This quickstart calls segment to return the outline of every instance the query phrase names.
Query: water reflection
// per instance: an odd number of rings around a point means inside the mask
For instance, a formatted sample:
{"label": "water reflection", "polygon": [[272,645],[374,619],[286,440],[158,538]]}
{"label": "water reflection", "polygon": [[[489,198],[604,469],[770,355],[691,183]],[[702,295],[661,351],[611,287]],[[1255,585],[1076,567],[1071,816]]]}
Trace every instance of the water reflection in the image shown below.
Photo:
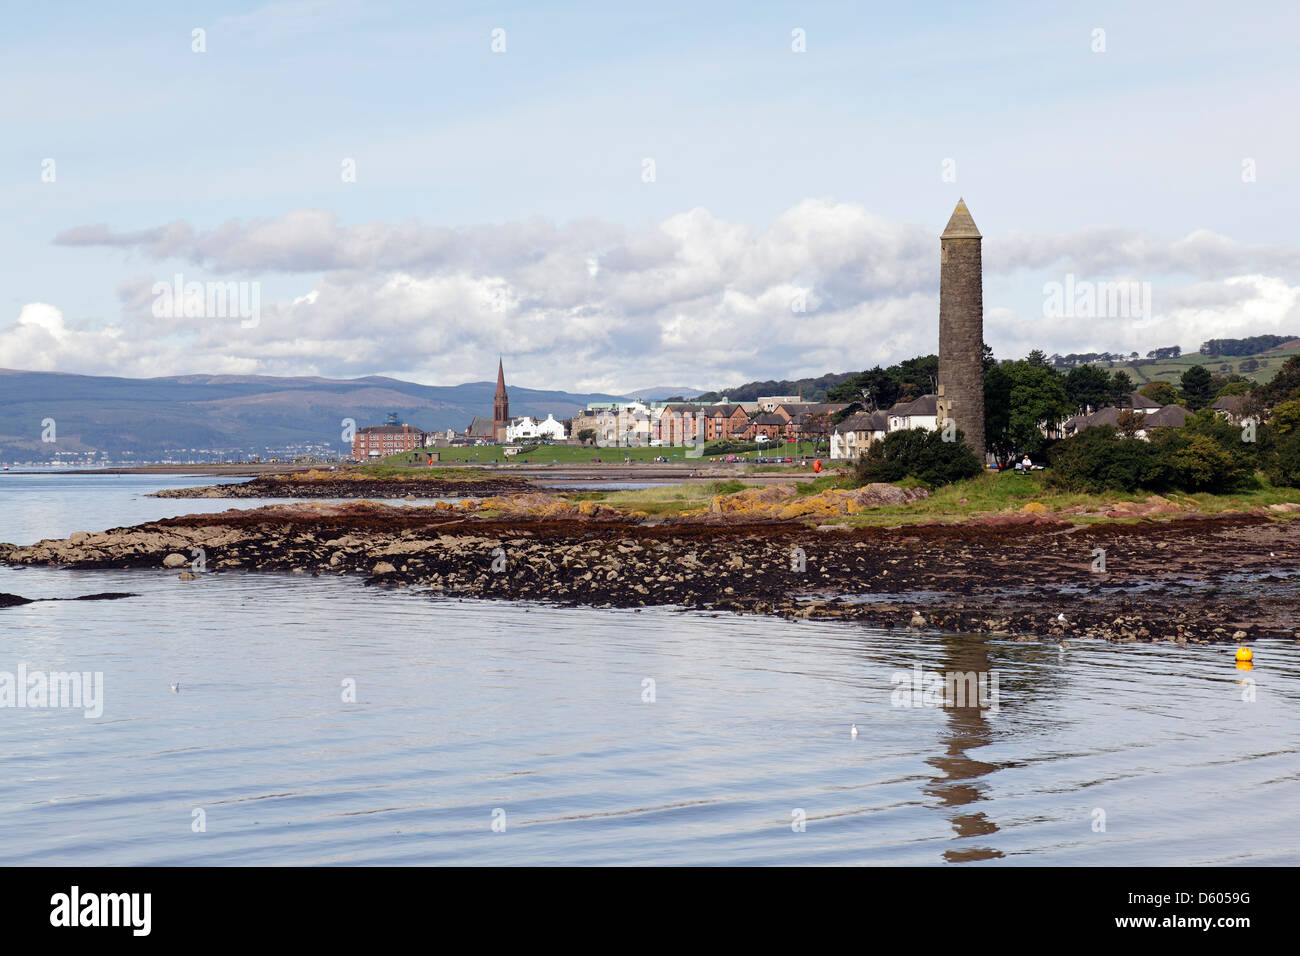
{"label": "water reflection", "polygon": [[[1000,829],[987,813],[976,805],[985,799],[985,786],[980,780],[999,769],[998,765],[969,757],[968,752],[992,744],[993,737],[986,705],[996,702],[998,694],[996,680],[988,676],[992,670],[986,643],[981,637],[946,635],[941,638],[941,669],[949,674],[985,675],[984,694],[969,694],[970,683],[947,680],[944,689],[944,708],[947,718],[946,732],[942,735],[943,751],[925,761],[943,774],[931,779],[922,792],[937,799],[941,808],[947,813],[953,830],[959,840],[990,837]],[[989,844],[947,849],[942,855],[947,862],[970,862],[1004,857],[1003,853]]]}

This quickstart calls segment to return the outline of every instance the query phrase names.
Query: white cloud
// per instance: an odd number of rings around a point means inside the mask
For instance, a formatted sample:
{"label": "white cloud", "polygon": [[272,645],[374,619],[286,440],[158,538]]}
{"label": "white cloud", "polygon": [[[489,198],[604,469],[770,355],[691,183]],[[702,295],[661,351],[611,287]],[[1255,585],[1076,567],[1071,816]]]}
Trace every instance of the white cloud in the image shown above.
{"label": "white cloud", "polygon": [[[109,247],[159,263],[159,278],[171,278],[175,260],[189,264],[185,280],[234,275],[298,286],[280,300],[263,299],[261,323],[247,330],[232,320],[159,320],[150,315],[150,277],[123,281],[119,322],[69,330],[51,305],[29,304],[14,325],[0,331],[0,365],[118,374],[233,372],[351,376],[388,374],[444,384],[492,377],[496,355],[504,353],[512,380],[529,386],[622,392],[653,384],[717,387],[749,380],[853,370],[936,350],[939,264],[937,230],[884,219],[855,204],[808,198],[777,216],[762,231],[693,208],[640,231],[588,219],[557,225],[541,220],[450,229],[412,222],[345,225],[327,211],[302,209],[273,220],[233,220],[205,232],[181,221],[124,235],[93,225],[60,233],[58,244]],[[1168,242],[1130,230],[1103,229],[1053,236],[1015,235],[985,238],[986,339],[1003,358],[1038,348],[1051,352],[1150,348],[1175,343],[1194,348],[1203,338],[1299,330],[1300,249],[1249,245],[1202,229]],[[1069,271],[1094,280],[1127,277],[1155,284],[1151,320],[1050,321],[1025,311],[1044,283]],[[989,288],[1014,291],[1017,302],[996,301]],[[791,307],[802,294],[807,311]]]}

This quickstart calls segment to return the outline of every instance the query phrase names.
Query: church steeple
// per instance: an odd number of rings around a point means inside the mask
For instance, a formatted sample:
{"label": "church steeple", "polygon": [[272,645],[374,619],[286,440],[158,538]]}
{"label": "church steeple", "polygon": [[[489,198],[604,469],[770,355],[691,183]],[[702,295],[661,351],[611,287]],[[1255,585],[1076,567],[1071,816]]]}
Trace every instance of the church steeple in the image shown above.
{"label": "church steeple", "polygon": [[494,407],[493,411],[494,429],[498,440],[504,440],[506,427],[509,423],[510,418],[508,397],[504,379],[503,363],[499,356],[499,362],[497,382],[494,398]]}

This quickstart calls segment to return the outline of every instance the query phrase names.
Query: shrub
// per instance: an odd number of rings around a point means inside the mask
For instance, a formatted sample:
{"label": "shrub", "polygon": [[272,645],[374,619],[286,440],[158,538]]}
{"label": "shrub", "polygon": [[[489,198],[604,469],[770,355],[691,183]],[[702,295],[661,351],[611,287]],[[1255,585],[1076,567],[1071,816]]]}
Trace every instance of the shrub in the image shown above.
{"label": "shrub", "polygon": [[1284,435],[1278,436],[1272,446],[1265,468],[1266,475],[1271,483],[1278,486],[1293,487],[1300,487],[1300,430],[1293,430]]}
{"label": "shrub", "polygon": [[872,482],[895,482],[908,478],[915,478],[932,488],[980,475],[984,469],[978,458],[964,441],[960,429],[956,434],[956,441],[944,441],[942,431],[921,428],[889,432],[882,441],[873,443],[856,468],[855,480],[860,484]]}
{"label": "shrub", "polygon": [[1060,443],[1053,449],[1048,484],[1072,490],[1096,493],[1119,490],[1131,492],[1139,489],[1226,492],[1254,484],[1254,447],[1241,441],[1240,428],[1207,414],[1190,421],[1184,428],[1157,428],[1147,441],[1118,435],[1112,427],[1091,427]]}
{"label": "shrub", "polygon": [[1046,478],[1050,485],[1070,490],[1094,493],[1117,490],[1134,491],[1148,482],[1153,460],[1149,444],[1136,438],[1120,437],[1112,427],[1094,426],[1058,443],[1049,454],[1050,470]]}
{"label": "shrub", "polygon": [[1189,491],[1226,492],[1237,487],[1254,474],[1243,454],[1226,448],[1209,435],[1196,433],[1186,428],[1161,430],[1152,440],[1153,465],[1148,474],[1146,484],[1150,487],[1166,487]]}

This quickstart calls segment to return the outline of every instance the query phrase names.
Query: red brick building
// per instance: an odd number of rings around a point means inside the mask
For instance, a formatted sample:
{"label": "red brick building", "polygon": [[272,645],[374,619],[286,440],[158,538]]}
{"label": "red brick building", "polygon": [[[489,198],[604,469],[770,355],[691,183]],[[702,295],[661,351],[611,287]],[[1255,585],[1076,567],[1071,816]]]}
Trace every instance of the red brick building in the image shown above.
{"label": "red brick building", "polygon": [[423,445],[424,433],[420,430],[408,425],[392,425],[368,426],[357,430],[353,438],[352,457],[359,460],[384,457],[413,450]]}

